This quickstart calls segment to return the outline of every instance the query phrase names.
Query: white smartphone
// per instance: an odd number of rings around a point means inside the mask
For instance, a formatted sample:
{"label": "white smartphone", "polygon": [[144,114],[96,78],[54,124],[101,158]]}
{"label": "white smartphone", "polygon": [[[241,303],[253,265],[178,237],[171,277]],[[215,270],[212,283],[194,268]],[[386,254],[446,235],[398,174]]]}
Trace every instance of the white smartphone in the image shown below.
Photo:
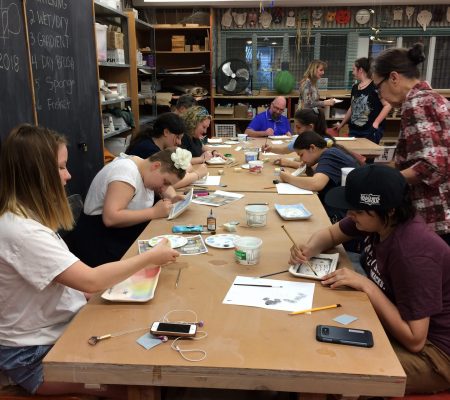
{"label": "white smartphone", "polygon": [[191,337],[196,335],[197,325],[188,323],[174,323],[158,322],[154,322],[150,329],[151,334],[156,335],[160,335],[182,337]]}

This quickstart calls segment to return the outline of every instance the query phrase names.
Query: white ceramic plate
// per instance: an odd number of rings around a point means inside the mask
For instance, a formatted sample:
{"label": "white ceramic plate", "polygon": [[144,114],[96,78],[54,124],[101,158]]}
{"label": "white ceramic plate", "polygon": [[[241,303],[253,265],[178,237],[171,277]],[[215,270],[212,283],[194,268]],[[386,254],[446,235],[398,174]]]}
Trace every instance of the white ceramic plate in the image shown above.
{"label": "white ceramic plate", "polygon": [[299,204],[285,205],[278,204],[274,204],[275,209],[282,218],[286,220],[296,220],[307,219],[311,217],[312,213],[305,208],[303,204]]}
{"label": "white ceramic plate", "polygon": [[184,246],[188,241],[186,237],[181,236],[177,235],[161,235],[151,238],[148,242],[148,244],[153,247],[154,246],[161,240],[164,238],[168,239],[172,248],[176,248]]}
{"label": "white ceramic plate", "polygon": [[240,236],[231,234],[219,234],[215,235],[211,235],[205,239],[205,243],[210,246],[216,248],[220,248],[224,249],[233,248],[235,247],[234,242],[236,239],[240,238]]}
{"label": "white ceramic plate", "polygon": [[248,163],[246,164],[241,165],[241,168],[245,169],[249,169],[250,168]]}
{"label": "white ceramic plate", "polygon": [[206,161],[207,164],[224,164],[228,161],[220,157],[214,157]]}

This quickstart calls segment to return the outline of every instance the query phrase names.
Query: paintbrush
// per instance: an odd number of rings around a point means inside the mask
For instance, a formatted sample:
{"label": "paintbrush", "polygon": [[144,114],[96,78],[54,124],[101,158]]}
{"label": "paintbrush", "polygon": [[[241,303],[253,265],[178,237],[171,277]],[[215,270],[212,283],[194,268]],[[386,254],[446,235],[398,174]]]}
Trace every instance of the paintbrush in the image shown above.
{"label": "paintbrush", "polygon": [[[298,247],[294,240],[291,236],[287,230],[284,225],[281,226],[293,244],[296,249],[298,249]],[[309,267],[314,274],[315,276],[319,276],[318,275],[312,266],[310,262],[306,260],[304,263]]]}

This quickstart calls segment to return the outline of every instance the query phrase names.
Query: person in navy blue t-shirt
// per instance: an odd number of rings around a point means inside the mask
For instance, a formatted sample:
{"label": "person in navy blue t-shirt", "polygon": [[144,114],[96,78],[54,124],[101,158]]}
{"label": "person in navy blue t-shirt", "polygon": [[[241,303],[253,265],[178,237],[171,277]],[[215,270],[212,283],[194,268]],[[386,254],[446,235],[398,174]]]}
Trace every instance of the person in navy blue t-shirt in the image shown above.
{"label": "person in navy blue t-shirt", "polygon": [[245,131],[245,134],[251,137],[263,137],[272,136],[291,135],[291,128],[290,123],[287,117],[283,115],[283,113],[286,107],[286,99],[280,95],[274,99],[267,110],[255,116]]}

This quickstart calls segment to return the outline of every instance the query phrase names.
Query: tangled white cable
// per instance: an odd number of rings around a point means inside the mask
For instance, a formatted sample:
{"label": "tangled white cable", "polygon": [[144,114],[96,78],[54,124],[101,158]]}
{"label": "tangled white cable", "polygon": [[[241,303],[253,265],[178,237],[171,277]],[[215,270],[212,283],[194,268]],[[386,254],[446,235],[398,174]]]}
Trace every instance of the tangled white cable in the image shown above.
{"label": "tangled white cable", "polygon": [[[206,338],[208,335],[206,331],[198,331],[197,329],[197,334],[202,334],[202,336],[192,337],[187,338],[183,337],[176,337],[171,344],[171,348],[179,353],[181,357],[187,361],[194,362],[198,362],[204,360],[207,356],[207,351],[200,349],[184,349],[179,346],[177,342],[181,339],[200,340]],[[199,327],[203,327],[204,323],[203,321],[198,321],[197,315],[194,311],[190,310],[171,310],[163,316],[161,320],[162,322],[181,323],[189,323],[197,325]],[[194,321],[169,321],[168,316],[176,312],[191,313],[194,317]],[[188,353],[198,353],[202,355],[198,358],[191,358],[186,355]]]}

